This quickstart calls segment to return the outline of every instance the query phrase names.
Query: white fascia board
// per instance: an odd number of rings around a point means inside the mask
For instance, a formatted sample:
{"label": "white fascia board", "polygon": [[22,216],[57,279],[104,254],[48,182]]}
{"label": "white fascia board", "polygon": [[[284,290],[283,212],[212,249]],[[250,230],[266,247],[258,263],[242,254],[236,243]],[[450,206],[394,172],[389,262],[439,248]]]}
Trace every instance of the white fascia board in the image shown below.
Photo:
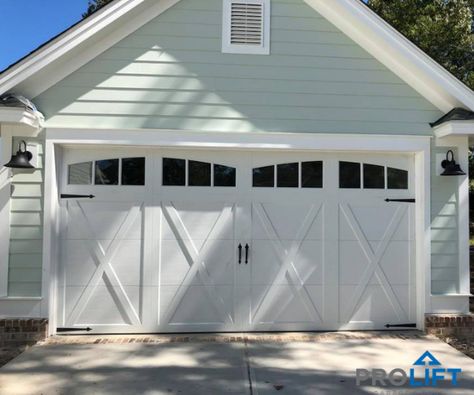
{"label": "white fascia board", "polygon": [[24,125],[32,128],[34,133],[38,131],[43,127],[44,123],[44,116],[40,112],[36,111],[35,112],[27,111],[21,108],[3,107],[0,110],[0,124],[15,124]]}
{"label": "white fascia board", "polygon": [[474,111],[474,92],[465,85],[377,15],[359,0],[305,0],[305,2],[313,8],[397,75],[443,112],[447,112],[456,107],[463,107]]}
{"label": "white fascia board", "polygon": [[[0,75],[0,95],[14,89],[31,98],[35,97],[103,52],[181,0],[121,0],[111,4],[69,30],[33,54]],[[113,32],[107,32],[106,36],[99,40],[97,35],[122,17],[140,7],[140,12],[128,21],[123,21]],[[81,49],[77,55],[62,64],[61,60],[72,51],[77,48]],[[42,77],[34,79],[35,75]]]}
{"label": "white fascia board", "polygon": [[436,137],[440,138],[447,137],[459,136],[463,136],[474,137],[474,121],[470,120],[468,121],[464,121],[458,120],[460,121],[450,121],[434,127],[434,133]]}

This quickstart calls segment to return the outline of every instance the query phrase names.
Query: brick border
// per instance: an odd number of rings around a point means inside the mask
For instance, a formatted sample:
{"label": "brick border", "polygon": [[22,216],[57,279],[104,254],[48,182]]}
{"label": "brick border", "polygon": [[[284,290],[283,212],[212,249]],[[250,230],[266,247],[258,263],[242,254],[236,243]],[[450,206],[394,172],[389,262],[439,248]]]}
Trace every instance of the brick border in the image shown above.
{"label": "brick border", "polygon": [[426,333],[442,337],[449,336],[454,336],[460,338],[474,340],[474,314],[432,314],[426,315],[425,319]]}
{"label": "brick border", "polygon": [[48,335],[48,319],[27,319],[17,318],[15,319],[0,319],[0,347],[7,348],[26,346],[33,345],[39,341],[42,341],[46,339]]}

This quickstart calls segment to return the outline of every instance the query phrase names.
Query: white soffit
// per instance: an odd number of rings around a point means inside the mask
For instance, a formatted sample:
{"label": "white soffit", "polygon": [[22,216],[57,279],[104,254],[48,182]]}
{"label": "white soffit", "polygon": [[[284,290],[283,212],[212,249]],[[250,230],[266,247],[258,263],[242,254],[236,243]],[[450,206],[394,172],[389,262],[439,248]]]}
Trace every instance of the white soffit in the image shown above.
{"label": "white soffit", "polygon": [[442,111],[447,112],[456,107],[464,107],[474,111],[474,92],[461,82],[373,12],[359,0],[303,0],[308,4],[396,74]]}

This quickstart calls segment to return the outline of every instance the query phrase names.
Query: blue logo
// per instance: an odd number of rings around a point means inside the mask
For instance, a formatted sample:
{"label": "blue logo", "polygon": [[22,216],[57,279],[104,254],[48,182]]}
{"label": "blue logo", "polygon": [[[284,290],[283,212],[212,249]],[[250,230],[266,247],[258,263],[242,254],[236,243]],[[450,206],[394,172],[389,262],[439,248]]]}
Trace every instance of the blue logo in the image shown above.
{"label": "blue logo", "polygon": [[[463,370],[459,368],[443,368],[441,363],[431,352],[426,351],[413,363],[413,367],[408,372],[400,368],[396,368],[389,372],[384,369],[377,368],[370,371],[366,369],[356,369],[356,386],[366,385],[379,386],[385,387],[389,384],[393,386],[400,387],[408,384],[410,387],[437,387],[440,382],[449,382],[454,387],[458,386],[458,379]],[[418,377],[415,376],[418,372]]]}

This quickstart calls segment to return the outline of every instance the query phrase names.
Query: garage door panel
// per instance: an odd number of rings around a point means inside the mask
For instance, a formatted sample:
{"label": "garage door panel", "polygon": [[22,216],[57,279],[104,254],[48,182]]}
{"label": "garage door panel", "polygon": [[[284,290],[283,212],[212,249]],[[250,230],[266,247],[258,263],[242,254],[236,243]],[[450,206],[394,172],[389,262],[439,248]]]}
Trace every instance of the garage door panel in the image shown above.
{"label": "garage door panel", "polygon": [[222,285],[213,286],[211,290],[207,287],[202,285],[192,285],[187,287],[181,296],[177,297],[179,294],[179,286],[167,286],[160,286],[160,299],[161,321],[164,326],[180,325],[183,327],[195,325],[213,325],[217,330],[219,325],[229,325],[235,322],[233,302],[234,304],[234,291],[233,287]]}
{"label": "garage door panel", "polygon": [[271,294],[268,294],[268,288],[264,286],[252,286],[251,294],[252,302],[252,309],[251,311],[252,323],[257,330],[259,325],[272,324],[274,330],[279,329],[274,324],[295,323],[307,323],[315,326],[322,321],[320,312],[322,299],[317,297],[318,292],[322,287],[313,286],[309,288],[303,287],[295,287],[291,285],[276,285],[270,290]]}
{"label": "garage door panel", "polygon": [[358,241],[339,241],[339,283],[342,285],[358,284],[361,280],[364,272],[367,268],[369,263],[369,259],[365,254]]}
{"label": "garage door panel", "polygon": [[[202,262],[197,264],[202,265],[212,279],[213,284],[228,285],[234,285],[234,279],[234,244],[234,240],[207,240],[205,244],[209,245],[207,251],[202,257]],[[165,285],[177,285],[181,284],[191,268],[188,260],[182,251],[179,242],[175,240],[163,240],[161,246],[161,265],[160,284]],[[201,283],[198,277],[193,277],[191,284],[198,285]],[[196,245],[204,245],[204,241],[196,240]]]}
{"label": "garage door panel", "polygon": [[[322,215],[312,215],[318,213],[321,204],[305,204],[291,205],[287,203],[283,204],[267,203],[254,203],[252,206],[252,240],[259,240],[275,239],[286,240],[290,240],[295,238],[300,230],[305,220],[311,221],[304,236],[306,239],[319,240],[323,239],[323,220]],[[309,213],[312,217],[308,218]]]}
{"label": "garage door panel", "polygon": [[392,285],[396,284],[405,285],[409,284],[412,279],[410,278],[411,274],[410,269],[413,263],[412,259],[414,258],[412,252],[411,244],[403,241],[391,241],[388,245],[385,253],[381,260],[381,267],[390,281]]}
{"label": "garage door panel", "polygon": [[[229,221],[219,221],[223,213],[226,215],[233,214],[228,210],[233,208],[233,204],[224,202],[185,202],[173,201],[171,202],[162,202],[162,209],[168,213],[163,222],[162,239],[165,240],[177,238],[191,240],[204,241],[209,238],[224,240],[233,240],[234,236],[233,220]],[[183,229],[177,229],[180,225]],[[195,246],[199,248],[203,245]]]}
{"label": "garage door panel", "polygon": [[[393,292],[398,296],[395,301],[388,297],[384,289],[380,285],[374,284],[370,284],[365,290],[359,301],[353,310],[347,311],[347,304],[343,302],[341,312],[343,312],[341,319],[341,323],[366,322],[378,323],[381,329],[387,323],[395,324],[398,323],[405,323],[409,319],[408,310],[399,310],[398,307],[403,305],[408,306],[408,286],[399,286],[393,287]],[[355,286],[341,286],[341,301],[350,300],[355,290]]]}
{"label": "garage door panel", "polygon": [[[77,202],[68,209],[73,210],[75,215],[79,215],[87,221],[88,231],[84,231],[83,227],[72,226],[68,227],[67,234],[67,239],[90,239],[111,240],[116,238],[118,230],[125,220],[133,207],[141,207],[141,204],[132,203],[102,202],[93,201],[91,202]],[[120,238],[137,239],[142,239],[142,225],[141,218],[137,216],[134,221],[130,226],[129,230],[126,235],[119,235]]]}
{"label": "garage door panel", "polygon": [[[91,326],[95,332],[193,332],[198,331],[380,329],[387,323],[409,323],[415,320],[415,282],[414,205],[398,202],[385,203],[386,198],[413,199],[412,190],[368,189],[362,182],[359,189],[343,188],[339,182],[339,160],[378,164],[411,170],[408,156],[389,157],[365,154],[274,152],[227,152],[192,150],[157,150],[147,156],[146,186],[137,186],[136,195],[132,186],[93,186],[97,199],[63,200],[62,262],[59,307],[63,326]],[[303,186],[303,161],[318,161],[322,168],[322,183]],[[215,186],[215,164],[231,165],[235,174],[235,184],[224,188]],[[209,163],[212,176],[205,186],[198,186],[191,170],[192,160]],[[254,167],[274,166],[273,187],[260,187],[254,182]],[[298,185],[279,184],[280,171],[288,169],[278,165],[298,162]],[[166,178],[171,185],[163,185],[166,169],[163,158],[181,158],[179,179]],[[65,193],[86,192],[81,185],[65,188]],[[295,180],[295,166],[291,165],[291,179]],[[239,244],[243,255],[239,264]],[[413,187],[413,173],[408,186]],[[246,244],[249,255],[246,263]]]}
{"label": "garage door panel", "polygon": [[[398,210],[399,206],[384,203],[382,204],[374,202],[371,206],[361,206],[358,204],[344,204],[340,206],[342,210],[346,207],[350,212],[355,220],[354,223],[349,222],[346,216],[340,212],[340,240],[358,240],[357,234],[354,231],[354,226],[359,227],[363,234],[365,239],[372,242],[383,240],[385,233]],[[391,238],[395,240],[410,240],[411,237],[409,224],[410,220],[408,210],[401,219],[397,219],[399,222],[397,228]],[[377,247],[377,242],[372,244]]]}
{"label": "garage door panel", "polygon": [[[131,325],[137,322],[136,318],[139,317],[140,309],[140,295],[141,291],[139,287],[124,286],[122,290],[118,287],[114,287],[104,281],[94,289],[89,299],[74,319],[70,316],[66,316],[66,326],[86,326],[115,325]],[[72,286],[65,289],[65,305],[66,311],[75,312],[85,289],[81,287]],[[125,293],[130,302],[130,306],[123,307],[119,297],[116,296],[121,293]]]}

